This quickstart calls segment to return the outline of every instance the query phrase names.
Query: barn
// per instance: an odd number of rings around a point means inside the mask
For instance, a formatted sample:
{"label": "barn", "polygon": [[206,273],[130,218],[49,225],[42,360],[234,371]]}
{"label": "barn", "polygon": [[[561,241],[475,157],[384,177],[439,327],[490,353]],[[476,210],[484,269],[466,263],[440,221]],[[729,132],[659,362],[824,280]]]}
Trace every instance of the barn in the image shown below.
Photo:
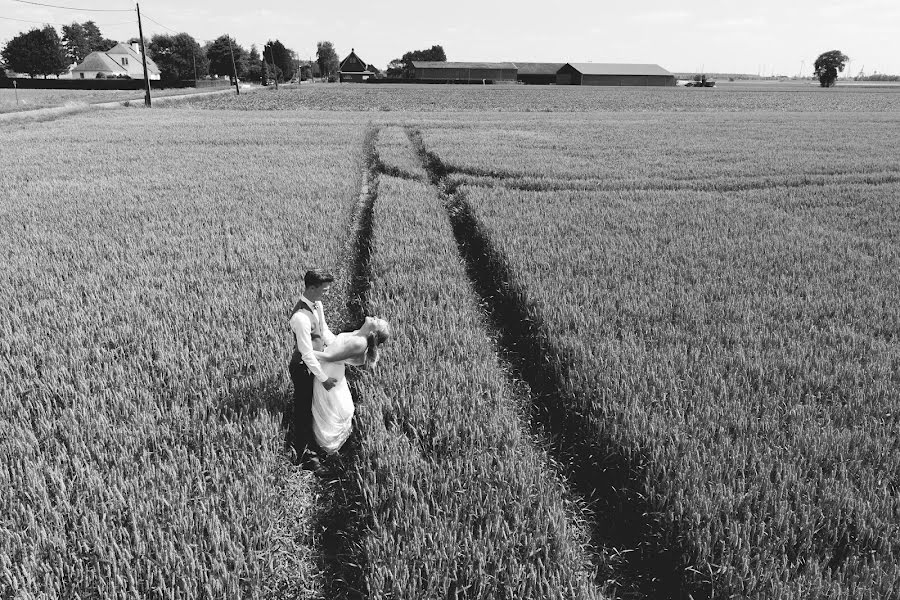
{"label": "barn", "polygon": [[518,70],[517,77],[518,81],[525,84],[542,85],[556,84],[557,80],[557,73],[564,65],[564,63],[549,63],[517,62],[515,64]]}
{"label": "barn", "polygon": [[355,53],[355,49],[351,48],[351,53],[341,61],[339,69],[339,82],[362,82],[366,81],[370,78],[374,78],[377,74],[378,70],[359,58]]}
{"label": "barn", "polygon": [[498,63],[488,62],[450,62],[428,61],[413,61],[414,79],[419,80],[457,82],[479,82],[483,80],[489,80],[497,83],[501,82],[516,83],[517,69],[516,64],[503,62]]}
{"label": "barn", "polygon": [[557,72],[556,81],[557,85],[629,86],[676,86],[675,75],[655,64],[620,64],[598,63],[566,63]]}

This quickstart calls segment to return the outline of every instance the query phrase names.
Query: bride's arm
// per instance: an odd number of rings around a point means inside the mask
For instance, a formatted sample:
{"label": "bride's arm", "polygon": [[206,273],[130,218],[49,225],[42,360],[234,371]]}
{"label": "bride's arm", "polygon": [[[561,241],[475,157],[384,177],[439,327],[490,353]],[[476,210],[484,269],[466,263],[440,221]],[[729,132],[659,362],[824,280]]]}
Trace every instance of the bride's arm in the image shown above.
{"label": "bride's arm", "polygon": [[363,338],[355,336],[333,350],[326,349],[325,351],[315,351],[314,354],[319,361],[339,362],[359,355],[365,351],[367,347],[367,341]]}

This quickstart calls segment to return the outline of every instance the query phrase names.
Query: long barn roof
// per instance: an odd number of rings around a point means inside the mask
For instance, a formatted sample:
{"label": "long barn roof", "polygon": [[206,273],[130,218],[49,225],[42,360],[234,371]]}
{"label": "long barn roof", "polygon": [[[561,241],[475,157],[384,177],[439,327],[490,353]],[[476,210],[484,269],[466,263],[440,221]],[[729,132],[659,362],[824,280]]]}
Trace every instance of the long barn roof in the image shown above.
{"label": "long barn roof", "polygon": [[563,67],[565,63],[548,63],[526,62],[516,62],[515,64],[518,68],[519,74],[538,75],[555,75],[559,69]]}
{"label": "long barn roof", "polygon": [[433,61],[413,61],[412,65],[416,68],[443,69],[510,69],[515,70],[517,68],[515,64],[507,62],[455,62]]}
{"label": "long barn roof", "polygon": [[584,75],[630,75],[675,76],[660,66],[655,64],[625,64],[603,63],[566,63]]}

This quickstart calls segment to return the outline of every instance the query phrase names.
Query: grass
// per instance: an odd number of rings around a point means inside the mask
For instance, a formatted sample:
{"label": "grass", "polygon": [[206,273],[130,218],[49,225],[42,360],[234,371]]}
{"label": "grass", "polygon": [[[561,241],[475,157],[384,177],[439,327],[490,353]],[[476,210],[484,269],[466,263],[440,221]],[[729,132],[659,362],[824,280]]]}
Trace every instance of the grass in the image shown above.
{"label": "grass", "polygon": [[350,208],[357,191],[356,178],[343,178],[343,165],[355,163],[363,134],[352,126],[267,117],[236,121],[223,114],[119,111],[102,115],[107,127],[94,127],[100,117],[93,114],[11,131],[9,140],[19,151],[3,155],[0,283],[8,307],[0,316],[0,409],[2,470],[0,505],[1,594],[64,596],[82,595],[291,596],[321,593],[321,561],[313,545],[316,483],[291,466],[282,448],[281,414],[291,391],[285,372],[290,350],[286,313],[299,295],[303,268],[337,263]]}
{"label": "grass", "polygon": [[[142,105],[144,98],[144,90],[61,90],[39,89],[6,89],[0,88],[0,114],[12,112],[27,111],[43,108],[60,107],[78,107],[99,103],[129,101]],[[171,88],[173,89],[152,90],[152,98],[207,92],[225,88]]]}
{"label": "grass", "polygon": [[364,380],[366,403],[359,407],[361,485],[369,528],[364,543],[369,570],[366,574],[367,597],[442,598],[593,598],[601,596],[593,581],[583,532],[576,518],[578,511],[545,455],[536,448],[521,420],[521,399],[507,381],[473,298],[446,217],[434,192],[424,184],[381,176],[374,225],[373,286],[369,295],[370,311],[390,318],[396,332],[376,373]]}
{"label": "grass", "polygon": [[[854,154],[855,135],[831,137],[826,145],[795,154],[795,164],[811,164],[806,175],[825,178],[821,183],[792,182],[798,174],[789,165],[770,175],[761,190],[741,184],[759,177],[752,159],[735,165],[734,190],[648,189],[660,169],[653,164],[622,182],[632,140],[604,146],[599,152],[621,153],[622,160],[597,163],[595,178],[611,189],[526,191],[507,185],[546,152],[509,147],[483,151],[461,130],[425,131],[440,156],[445,148],[455,163],[445,171],[452,189],[497,246],[492,268],[509,268],[510,277],[502,282],[541,335],[544,356],[557,365],[560,392],[572,397],[569,405],[557,407],[578,425],[562,433],[561,446],[621,454],[634,471],[639,493],[662,515],[670,548],[684,544],[683,565],[701,592],[756,597],[888,597],[896,592],[896,484],[892,477],[900,462],[896,447],[898,312],[889,298],[897,296],[898,216],[890,200],[897,185],[882,176],[890,128],[868,132],[869,154]],[[787,128],[800,140],[814,135],[815,125],[791,122],[745,124],[734,138],[720,133],[717,143],[724,155],[751,139],[749,150]],[[696,178],[698,189],[706,188],[704,163],[687,172],[677,167],[690,156],[691,136],[669,141],[672,179]],[[533,148],[559,138],[545,129],[520,127],[496,131],[496,137],[534,135]],[[494,184],[467,188],[473,171]],[[828,173],[828,162],[844,163],[843,173]],[[853,131],[851,117],[835,117]],[[865,131],[871,124],[864,117],[856,126]],[[670,130],[689,130],[669,121]],[[589,145],[567,144],[569,151]]]}
{"label": "grass", "polygon": [[603,112],[624,113],[663,112],[737,113],[756,112],[896,112],[900,107],[900,87],[867,89],[840,88],[827,90],[816,88],[775,91],[737,86],[699,90],[679,87],[670,88],[495,85],[483,86],[369,84],[313,84],[264,95],[243,95],[237,98],[195,98],[182,101],[196,108],[238,110],[293,110],[358,111],[380,113],[426,112],[431,113],[462,112],[533,112],[544,113]]}
{"label": "grass", "polygon": [[[0,586],[0,595],[495,598],[602,597],[890,598],[898,595],[898,404],[898,172],[894,154],[898,94],[893,90],[671,90],[319,85],[237,97],[194,100],[160,111],[113,111],[3,128],[13,152],[0,155],[0,288],[9,308],[0,313],[0,471]],[[283,449],[281,421],[288,396],[286,311],[296,299],[301,271],[312,263],[331,266],[342,278],[326,309],[349,326],[367,310],[391,319],[396,331],[377,370],[354,381],[357,433],[334,480],[315,480],[292,467]],[[348,504],[321,516],[331,489]]]}

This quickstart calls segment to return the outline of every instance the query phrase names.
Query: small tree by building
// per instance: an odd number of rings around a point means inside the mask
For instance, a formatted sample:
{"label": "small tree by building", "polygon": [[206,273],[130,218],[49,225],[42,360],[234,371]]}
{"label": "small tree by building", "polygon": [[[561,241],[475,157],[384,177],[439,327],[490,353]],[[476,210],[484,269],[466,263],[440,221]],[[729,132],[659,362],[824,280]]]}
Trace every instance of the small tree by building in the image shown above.
{"label": "small tree by building", "polygon": [[421,61],[446,62],[447,58],[444,50],[441,45],[435,45],[428,49],[412,51],[407,52],[400,58],[392,60],[388,65],[386,72],[387,78],[396,78],[409,79],[413,77],[413,72],[412,61]]}
{"label": "small tree by building", "polygon": [[814,75],[819,79],[821,87],[831,87],[835,84],[839,72],[843,72],[849,57],[845,55],[839,50],[833,50],[821,54],[816,60],[814,64]]}
{"label": "small tree by building", "polygon": [[317,44],[317,62],[319,66],[322,77],[329,77],[336,76],[339,70],[340,65],[340,61],[332,43],[328,41],[324,41]]}

